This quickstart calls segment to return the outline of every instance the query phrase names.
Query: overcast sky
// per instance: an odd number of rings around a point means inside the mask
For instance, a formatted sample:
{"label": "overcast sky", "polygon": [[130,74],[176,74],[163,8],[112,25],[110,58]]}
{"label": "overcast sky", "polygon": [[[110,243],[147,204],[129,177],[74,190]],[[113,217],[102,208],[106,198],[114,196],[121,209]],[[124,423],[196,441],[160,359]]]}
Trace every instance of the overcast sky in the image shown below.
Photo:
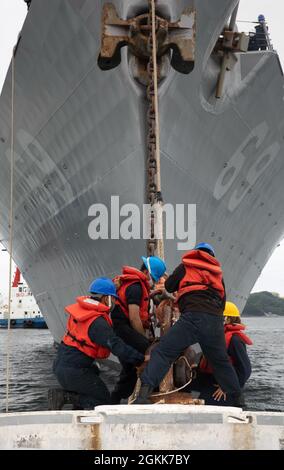
{"label": "overcast sky", "polygon": [[[0,0],[1,4],[0,17],[0,88],[1,90],[7,72],[13,47],[15,44],[26,14],[26,5],[23,0]],[[242,0],[239,12],[239,20],[248,21],[256,21],[258,14],[264,14],[269,25],[272,40],[274,47],[278,50],[283,65],[284,63],[283,16],[284,16],[284,4],[283,0]],[[284,243],[282,242],[280,247],[276,249],[272,257],[264,269],[262,274],[255,286],[253,291],[267,290],[280,293],[284,297]],[[6,292],[8,281],[8,254],[0,252],[0,292]],[[253,30],[253,26],[246,23],[239,23],[239,29],[248,31],[249,29]]]}

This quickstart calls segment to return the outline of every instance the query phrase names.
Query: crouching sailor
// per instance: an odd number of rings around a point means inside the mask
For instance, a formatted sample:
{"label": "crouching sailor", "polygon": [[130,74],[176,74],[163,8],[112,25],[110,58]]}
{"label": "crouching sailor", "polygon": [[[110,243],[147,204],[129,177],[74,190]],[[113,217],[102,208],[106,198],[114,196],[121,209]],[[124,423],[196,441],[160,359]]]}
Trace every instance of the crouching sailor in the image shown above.
{"label": "crouching sailor", "polygon": [[[224,312],[224,329],[226,346],[228,355],[238,377],[241,389],[244,387],[251,374],[251,365],[246,346],[253,344],[250,338],[244,332],[246,328],[241,322],[240,312],[237,306],[231,302],[226,302],[226,306]],[[228,397],[223,397],[216,391],[216,380],[213,374],[213,370],[208,360],[204,356],[200,363],[196,380],[192,384],[191,389],[196,390],[200,392],[200,398],[205,400],[205,404],[212,405],[216,404],[216,400],[218,401],[218,405],[227,406],[234,406],[234,402],[229,395]],[[244,404],[242,396],[242,406]]]}
{"label": "crouching sailor", "polygon": [[53,369],[58,380],[64,391],[57,390],[52,398],[54,402],[52,409],[63,407],[66,391],[78,393],[78,409],[92,409],[98,405],[110,404],[110,394],[107,387],[100,377],[98,368],[94,363],[94,359],[107,359],[111,352],[124,362],[139,365],[144,361],[144,355],[124,343],[122,339],[115,335],[112,326],[112,322],[109,315],[114,305],[114,301],[117,297],[114,283],[108,278],[98,278],[90,285],[90,297],[78,297],[75,304],[67,306],[65,310],[69,315],[66,333],[63,338],[58,350]]}

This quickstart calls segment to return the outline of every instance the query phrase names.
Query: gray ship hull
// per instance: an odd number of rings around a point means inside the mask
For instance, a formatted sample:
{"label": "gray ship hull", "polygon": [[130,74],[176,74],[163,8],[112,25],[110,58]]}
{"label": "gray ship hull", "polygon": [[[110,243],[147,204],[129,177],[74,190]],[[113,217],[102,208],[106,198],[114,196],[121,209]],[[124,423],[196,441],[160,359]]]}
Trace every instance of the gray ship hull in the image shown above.
{"label": "gray ship hull", "polygon": [[[85,293],[90,281],[98,275],[114,276],[124,264],[140,265],[140,257],[145,251],[145,240],[91,240],[88,234],[90,219],[87,212],[92,204],[101,203],[109,207],[112,195],[119,195],[121,205],[131,203],[141,206],[145,201],[146,174],[145,117],[146,106],[144,92],[132,79],[125,51],[120,67],[104,73],[97,66],[101,34],[101,13],[104,1],[82,0],[33,0],[16,54],[15,139],[15,225],[13,257],[31,288],[55,340],[59,340],[65,328],[64,306],[73,302],[76,296]],[[253,286],[284,232],[283,191],[284,164],[283,157],[284,105],[283,76],[277,54],[270,51],[240,54],[233,70],[227,73],[223,98],[218,101],[213,97],[221,65],[210,55],[218,37],[236,4],[236,0],[197,0],[197,44],[195,70],[189,75],[181,75],[172,70],[160,89],[161,163],[163,197],[167,204],[197,204],[197,240],[213,243],[224,270],[228,297],[242,309]],[[0,240],[8,248],[11,112],[11,74],[9,70],[0,102],[0,218]],[[158,1],[158,7],[175,21],[186,6],[192,6],[193,1]],[[121,17],[136,15],[148,2],[120,0],[114,2]],[[177,250],[177,240],[166,240],[166,256],[169,270],[179,262],[182,252]]]}

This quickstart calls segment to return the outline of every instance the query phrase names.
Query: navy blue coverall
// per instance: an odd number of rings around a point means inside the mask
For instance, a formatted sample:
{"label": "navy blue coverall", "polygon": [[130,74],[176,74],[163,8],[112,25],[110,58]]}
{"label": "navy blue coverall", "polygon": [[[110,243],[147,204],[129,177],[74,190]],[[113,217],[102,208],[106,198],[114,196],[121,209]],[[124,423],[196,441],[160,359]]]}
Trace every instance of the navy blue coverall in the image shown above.
{"label": "navy blue coverall", "polygon": [[[237,374],[241,390],[251,375],[251,365],[249,357],[248,357],[246,345],[238,335],[233,335],[228,350],[228,355],[233,359],[233,366]],[[234,401],[230,395],[228,396],[226,400],[222,399],[218,403],[212,398],[212,394],[217,390],[215,385],[217,382],[213,374],[198,372],[196,378],[190,386],[190,391],[197,391],[200,393],[199,398],[204,399],[206,404],[209,405],[234,406]]]}
{"label": "navy blue coverall", "polygon": [[[76,347],[72,347],[61,343],[58,350],[57,356],[54,362],[53,370],[61,386],[66,390],[79,393],[79,406],[85,409],[92,409],[96,406],[111,403],[110,396],[110,392],[100,377],[98,368],[95,364],[93,359],[77,349]],[[113,328],[108,324],[104,318],[99,317],[90,325],[88,333],[90,340],[95,343],[107,348],[122,361],[128,364],[132,364],[133,367],[142,363],[144,359],[144,355],[122,341],[114,332]]]}
{"label": "navy blue coverall", "polygon": [[[140,353],[144,354],[150,345],[150,341],[146,337],[135,330],[131,325],[129,320],[119,306],[117,304],[111,315],[113,323],[113,327],[116,334],[127,344],[138,350]],[[128,398],[132,393],[137,380],[137,374],[134,365],[120,358],[122,368],[119,380],[112,394],[112,403],[119,403],[121,399]],[[140,283],[135,283],[126,288],[126,297],[127,305],[135,305],[140,306],[142,297],[142,289]]]}
{"label": "navy blue coverall", "polygon": [[[171,365],[188,346],[199,343],[204,354],[208,359],[213,368],[216,379],[223,391],[231,395],[236,405],[239,405],[241,394],[240,384],[236,373],[229,360],[226,349],[223,322],[223,313],[219,305],[217,309],[218,301],[214,297],[210,298],[210,293],[205,291],[197,291],[194,293],[187,293],[182,296],[179,301],[179,307],[181,314],[180,318],[176,323],[161,340],[157,347],[153,351],[150,360],[141,376],[142,383],[154,388],[158,386],[168,371]],[[179,284],[185,275],[185,269],[182,263],[167,280],[165,284],[166,290],[171,293],[178,291]],[[219,313],[211,313],[215,311]]]}

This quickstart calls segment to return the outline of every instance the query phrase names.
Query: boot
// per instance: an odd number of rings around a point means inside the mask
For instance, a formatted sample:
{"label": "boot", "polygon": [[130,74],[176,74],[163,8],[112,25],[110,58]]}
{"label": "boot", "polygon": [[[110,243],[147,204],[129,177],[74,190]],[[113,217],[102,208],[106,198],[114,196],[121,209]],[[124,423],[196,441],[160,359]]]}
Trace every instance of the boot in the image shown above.
{"label": "boot", "polygon": [[242,408],[244,410],[245,408],[245,404],[244,395],[241,391],[241,393],[237,393],[233,394],[234,406],[237,407]]}
{"label": "boot", "polygon": [[77,410],[80,409],[79,402],[79,396],[77,393],[73,392],[66,391],[58,388],[59,389],[50,389],[48,392],[48,410],[62,410],[65,404],[66,405],[73,405],[73,410]]}
{"label": "boot", "polygon": [[121,398],[122,398],[119,392],[117,392],[114,390],[111,394],[111,404],[113,405],[120,404]]}
{"label": "boot", "polygon": [[82,408],[80,406],[79,403],[79,394],[75,392],[65,391],[64,392],[64,404],[71,405],[73,406],[73,410],[77,410]]}
{"label": "boot", "polygon": [[154,388],[147,384],[142,384],[139,392],[137,397],[133,403],[134,404],[152,404],[152,403],[149,398]]}
{"label": "boot", "polygon": [[63,408],[64,404],[64,391],[61,389],[49,389],[48,392],[48,410],[60,410]]}

